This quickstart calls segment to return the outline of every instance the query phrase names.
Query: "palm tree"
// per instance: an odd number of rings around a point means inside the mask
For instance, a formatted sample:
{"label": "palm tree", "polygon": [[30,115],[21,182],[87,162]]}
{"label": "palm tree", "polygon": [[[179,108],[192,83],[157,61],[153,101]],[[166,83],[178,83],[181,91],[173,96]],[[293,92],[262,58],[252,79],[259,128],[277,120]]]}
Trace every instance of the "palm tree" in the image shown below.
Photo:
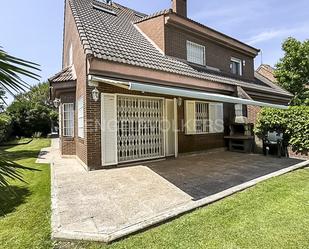
{"label": "palm tree", "polygon": [[[7,53],[0,46],[0,88],[6,92],[14,96],[17,94],[22,92],[29,88],[29,86],[20,76],[25,76],[39,81],[40,76],[33,71],[40,71],[39,65],[16,57],[12,56]],[[21,169],[25,169],[30,170],[30,168],[24,167],[13,162],[5,159],[0,156],[0,191],[9,188],[9,184],[8,180],[10,179],[23,181],[21,173],[18,171]],[[0,101],[5,102],[3,95],[0,95]]]}

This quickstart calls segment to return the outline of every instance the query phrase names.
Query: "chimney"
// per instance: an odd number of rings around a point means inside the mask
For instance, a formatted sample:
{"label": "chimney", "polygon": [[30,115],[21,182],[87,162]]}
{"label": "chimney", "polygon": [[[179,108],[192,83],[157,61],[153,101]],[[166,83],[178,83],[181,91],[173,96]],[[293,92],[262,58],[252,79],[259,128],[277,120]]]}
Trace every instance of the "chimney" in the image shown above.
{"label": "chimney", "polygon": [[172,0],[172,6],[173,12],[177,13],[179,15],[186,18],[187,16],[187,0]]}

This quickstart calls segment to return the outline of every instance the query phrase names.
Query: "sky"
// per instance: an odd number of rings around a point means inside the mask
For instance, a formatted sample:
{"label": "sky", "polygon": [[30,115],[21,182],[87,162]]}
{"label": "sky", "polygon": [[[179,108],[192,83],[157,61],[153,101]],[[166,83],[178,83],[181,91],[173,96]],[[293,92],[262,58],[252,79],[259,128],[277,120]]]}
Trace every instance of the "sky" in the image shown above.
{"label": "sky", "polygon": [[[233,5],[230,0],[188,0],[188,17],[199,22],[262,50],[263,56],[259,55],[256,59],[254,66],[258,67],[262,62],[273,66],[282,56],[281,45],[284,39],[291,36],[301,40],[309,39],[309,0],[296,0],[292,1],[282,0],[239,0]],[[41,72],[41,81],[45,81],[50,77],[61,70],[62,45],[64,0],[10,0],[1,2],[0,29],[0,46],[10,54],[40,64]],[[144,0],[117,0],[118,3],[144,13],[149,14],[171,7],[171,0],[150,1]],[[30,86],[38,82],[27,79]]]}

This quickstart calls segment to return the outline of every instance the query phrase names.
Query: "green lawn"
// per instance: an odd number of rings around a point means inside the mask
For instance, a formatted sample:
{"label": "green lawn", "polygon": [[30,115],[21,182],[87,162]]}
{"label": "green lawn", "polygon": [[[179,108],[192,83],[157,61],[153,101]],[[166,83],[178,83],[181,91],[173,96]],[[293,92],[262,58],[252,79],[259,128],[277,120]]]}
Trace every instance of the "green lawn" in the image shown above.
{"label": "green lawn", "polygon": [[[51,248],[52,244],[50,237],[50,169],[49,165],[41,164],[35,164],[36,157],[41,148],[48,147],[50,143],[50,139],[36,139],[26,145],[20,145],[12,147],[0,147],[0,154],[25,166],[37,169],[38,171],[30,171],[24,172],[24,178],[27,182],[27,184],[16,182],[13,183],[16,196],[11,198],[9,203],[0,203],[0,208],[3,210],[0,215],[0,248],[10,249]],[[5,216],[2,215],[4,210]]]}
{"label": "green lawn", "polygon": [[28,145],[17,146],[5,151],[6,155],[19,160],[18,162],[42,170],[38,172],[28,172],[24,175],[29,184],[17,184],[19,200],[12,200],[10,206],[0,205],[7,210],[7,215],[0,218],[0,248],[45,248],[86,249],[149,248],[203,248],[238,249],[243,248],[254,249],[267,248],[290,249],[309,248],[309,169],[301,170],[267,181],[257,186],[186,215],[168,223],[146,231],[110,245],[105,245],[97,243],[73,242],[64,242],[52,243],[49,238],[50,234],[50,216],[49,167],[45,165],[34,165],[35,157],[40,147],[45,147],[49,144],[48,140],[34,140]]}
{"label": "green lawn", "polygon": [[1,144],[0,145],[1,147],[6,146],[10,146],[19,145],[31,143],[30,142],[34,139],[30,138],[21,138],[19,139],[15,139],[7,141]]}

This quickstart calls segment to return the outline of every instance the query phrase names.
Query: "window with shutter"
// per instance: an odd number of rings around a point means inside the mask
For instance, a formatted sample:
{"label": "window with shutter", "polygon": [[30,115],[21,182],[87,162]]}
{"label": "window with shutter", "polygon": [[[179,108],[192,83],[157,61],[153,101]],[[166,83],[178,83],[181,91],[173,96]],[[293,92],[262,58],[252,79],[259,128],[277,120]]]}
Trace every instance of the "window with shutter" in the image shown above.
{"label": "window with shutter", "polygon": [[195,134],[219,133],[221,133],[224,131],[223,110],[223,103],[212,103],[197,101],[185,101],[185,122],[186,134],[190,135]]}
{"label": "window with shutter", "polygon": [[224,121],[223,104],[221,103],[210,103],[210,109],[209,107],[210,115],[210,119],[209,117],[210,123],[210,133],[220,133],[224,132]]}
{"label": "window with shutter", "polygon": [[186,134],[196,134],[195,114],[195,101],[185,101],[185,119],[186,125],[185,123]]}
{"label": "window with shutter", "polygon": [[205,47],[203,46],[190,41],[187,41],[187,60],[190,62],[201,65],[205,65],[206,63],[205,51]]}

